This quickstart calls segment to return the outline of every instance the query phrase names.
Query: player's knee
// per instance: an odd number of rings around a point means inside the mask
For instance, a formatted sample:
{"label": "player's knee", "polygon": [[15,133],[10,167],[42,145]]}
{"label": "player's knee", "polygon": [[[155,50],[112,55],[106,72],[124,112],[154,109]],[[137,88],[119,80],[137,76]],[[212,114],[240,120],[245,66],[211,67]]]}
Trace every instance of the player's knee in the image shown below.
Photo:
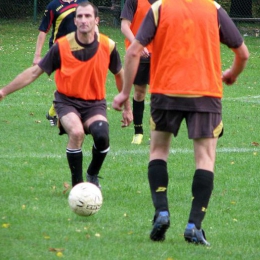
{"label": "player's knee", "polygon": [[89,128],[89,131],[93,137],[95,148],[99,151],[103,151],[109,148],[109,127],[108,122],[99,120],[92,123]]}

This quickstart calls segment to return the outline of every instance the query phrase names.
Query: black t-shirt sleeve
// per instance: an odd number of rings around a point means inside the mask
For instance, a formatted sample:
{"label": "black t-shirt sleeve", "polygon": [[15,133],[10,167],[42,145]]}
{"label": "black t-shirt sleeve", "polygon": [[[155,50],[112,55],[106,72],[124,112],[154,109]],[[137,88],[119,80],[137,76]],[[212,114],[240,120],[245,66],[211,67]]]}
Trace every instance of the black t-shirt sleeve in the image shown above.
{"label": "black t-shirt sleeve", "polygon": [[41,69],[49,75],[51,75],[51,73],[59,68],[61,63],[58,45],[57,43],[51,47],[47,53],[38,64]]}
{"label": "black t-shirt sleeve", "polygon": [[48,33],[48,32],[50,29],[53,23],[53,19],[54,15],[53,10],[53,2],[52,2],[48,4],[44,12],[44,14],[42,18],[41,23],[39,27],[39,31],[44,31],[42,32]]}
{"label": "black t-shirt sleeve", "polygon": [[113,74],[117,74],[122,68],[122,65],[120,56],[116,48],[116,44],[110,55],[110,58],[109,69]]}
{"label": "black t-shirt sleeve", "polygon": [[152,8],[151,10],[150,8],[140,27],[135,38],[144,46],[148,45],[153,39],[157,29],[157,27],[155,24],[154,16]]}
{"label": "black t-shirt sleeve", "polygon": [[137,0],[126,0],[122,10],[120,18],[123,19],[130,20],[128,21],[132,22],[134,16],[137,8]]}
{"label": "black t-shirt sleeve", "polygon": [[243,43],[243,39],[239,31],[236,26],[232,20],[228,15],[225,10],[221,7],[218,10],[218,18],[220,29],[220,42],[226,45],[230,48],[238,48]]}

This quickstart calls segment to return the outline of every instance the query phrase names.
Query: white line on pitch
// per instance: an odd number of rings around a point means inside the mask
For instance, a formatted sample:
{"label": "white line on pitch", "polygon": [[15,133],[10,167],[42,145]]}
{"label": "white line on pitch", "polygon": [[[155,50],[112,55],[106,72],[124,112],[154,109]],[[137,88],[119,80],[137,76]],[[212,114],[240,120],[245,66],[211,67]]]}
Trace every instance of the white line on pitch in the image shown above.
{"label": "white line on pitch", "polygon": [[[7,155],[1,154],[0,157],[1,159],[22,158],[65,158],[65,156],[61,151],[61,154],[46,154],[36,153],[30,154],[32,153],[24,154],[17,154],[13,153],[12,155],[5,154]],[[132,155],[141,154],[147,154],[149,153],[149,149],[147,146],[147,149],[143,149],[125,150],[121,150],[113,151],[112,148],[108,155],[112,156],[124,156],[130,154],[128,155],[134,154]],[[219,148],[218,150],[217,148],[217,153],[247,153],[260,152],[260,148]],[[170,152],[172,154],[189,154],[193,153],[193,149],[171,149]],[[91,156],[91,152],[84,152],[84,156]]]}

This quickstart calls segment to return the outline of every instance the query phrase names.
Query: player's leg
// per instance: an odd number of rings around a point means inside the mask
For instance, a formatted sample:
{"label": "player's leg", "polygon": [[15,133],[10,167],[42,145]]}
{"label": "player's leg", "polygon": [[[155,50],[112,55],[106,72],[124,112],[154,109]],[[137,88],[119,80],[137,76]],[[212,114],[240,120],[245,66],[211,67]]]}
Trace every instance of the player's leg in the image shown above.
{"label": "player's leg", "polygon": [[134,144],[140,144],[142,143],[143,135],[143,117],[145,105],[146,85],[134,85],[133,107],[133,116],[134,132],[134,136],[132,142]]}
{"label": "player's leg", "polygon": [[147,84],[149,84],[149,74],[150,64],[146,62],[145,64],[141,62],[139,65],[134,81],[134,85],[133,106],[133,114],[134,134],[132,144],[141,144],[143,139],[143,117],[145,106],[145,100]]}
{"label": "player's leg", "polygon": [[99,187],[101,187],[99,183],[98,176],[99,173],[107,154],[110,148],[109,143],[109,126],[107,120],[99,115],[100,116],[95,116],[96,119],[90,123],[89,124],[88,128],[88,132],[92,135],[94,143],[92,149],[92,158],[87,170],[87,181],[93,183]]}
{"label": "player's leg", "polygon": [[155,241],[163,241],[165,238],[165,233],[170,226],[169,213],[167,193],[168,183],[168,179],[167,162],[172,134],[170,133],[159,131],[151,131],[150,155],[150,159],[148,167],[148,177],[152,199],[155,210],[155,212],[153,224],[153,228],[150,235],[150,238]]}
{"label": "player's leg", "polygon": [[187,226],[184,234],[186,241],[198,243],[203,244],[209,246],[209,244],[206,240],[205,235],[201,227],[202,222],[205,216],[211,195],[213,188],[213,184],[214,176],[213,172],[215,160],[215,152],[216,150],[217,138],[208,138],[204,139],[198,139],[194,140],[194,148],[195,156],[196,168],[193,179],[192,186],[192,196],[193,198],[189,217]]}
{"label": "player's leg", "polygon": [[88,103],[84,113],[81,114],[85,131],[85,133],[92,135],[94,143],[92,149],[92,156],[91,161],[88,167],[86,175],[87,181],[93,183],[99,187],[101,187],[99,184],[99,177],[98,175],[108,152],[110,148],[109,145],[109,126],[107,121],[106,106],[106,100],[100,100],[102,101],[88,102]]}
{"label": "player's leg", "polygon": [[83,126],[80,117],[79,113],[75,107],[74,103],[76,102],[75,99],[71,99],[62,94],[61,94],[56,91],[54,95],[55,97],[54,103],[55,109],[59,118],[59,122],[60,134],[68,134],[68,142],[66,150],[67,158],[71,173],[72,181],[72,187],[79,183],[83,181],[82,172],[82,145],[84,140],[85,134]]}
{"label": "player's leg", "polygon": [[[167,161],[169,153],[171,140],[173,132],[176,137],[182,118],[182,116],[176,117],[176,119],[171,111],[163,110],[158,110],[154,108],[151,103],[151,109],[150,128],[151,132],[150,155],[150,159],[148,167],[148,177],[152,199],[155,211],[153,226],[152,230],[150,234],[150,238],[154,241],[163,241],[165,238],[165,234],[170,225],[170,214],[169,210],[167,193],[168,185],[168,178]],[[172,127],[173,124],[175,128]],[[169,122],[169,118],[171,119]]]}
{"label": "player's leg", "polygon": [[67,158],[69,166],[71,172],[72,182],[72,186],[74,186],[79,183],[83,182],[82,171],[82,163],[83,159],[82,150],[82,142],[83,144],[85,134],[81,120],[77,114],[73,112],[70,112],[59,119],[61,124],[65,131],[68,135],[69,138],[66,150]]}
{"label": "player's leg", "polygon": [[[192,186],[192,196],[193,198],[190,212],[187,226],[184,235],[186,241],[201,244],[208,246],[211,245],[206,240],[204,232],[201,227],[202,222],[205,216],[210,199],[213,188],[215,157],[218,138],[222,133],[223,128],[220,114],[198,113],[200,118],[195,115],[196,120],[192,121],[194,122],[199,120],[200,123],[198,128],[192,123],[188,126],[189,130],[189,137],[193,139],[194,147],[194,152],[196,168],[193,179]],[[201,138],[194,138],[205,135],[209,137]]]}

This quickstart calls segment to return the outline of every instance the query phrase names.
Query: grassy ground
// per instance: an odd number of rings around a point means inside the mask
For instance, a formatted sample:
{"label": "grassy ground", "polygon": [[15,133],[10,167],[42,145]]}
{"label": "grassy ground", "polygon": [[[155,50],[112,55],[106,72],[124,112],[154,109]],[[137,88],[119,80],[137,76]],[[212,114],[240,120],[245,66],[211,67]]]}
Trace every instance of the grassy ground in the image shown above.
{"label": "grassy ground", "polygon": [[[219,140],[215,176],[215,184],[213,194],[203,226],[206,231],[208,241],[213,245],[209,248],[184,243],[183,232],[187,221],[191,200],[190,186],[194,170],[192,143],[188,139],[184,123],[177,138],[173,140],[168,166],[170,179],[169,190],[169,198],[171,214],[171,227],[168,231],[166,241],[162,243],[154,243],[149,240],[153,210],[147,179],[147,166],[149,150],[147,143],[149,136],[148,124],[149,114],[149,96],[145,112],[145,140],[141,146],[130,145],[134,126],[121,130],[121,114],[111,109],[111,102],[117,91],[112,77],[109,73],[107,85],[108,115],[110,123],[111,149],[100,174],[103,178],[101,182],[104,201],[102,208],[96,215],[86,218],[75,215],[69,208],[64,183],[70,183],[70,177],[65,154],[67,136],[58,136],[58,129],[50,127],[45,115],[51,104],[54,87],[53,77],[41,76],[37,81],[26,88],[9,96],[0,103],[0,206],[0,259],[7,260],[55,259],[96,260],[164,260],[243,259],[258,260],[260,255],[259,231],[257,227],[260,213],[259,206],[260,191],[259,186],[259,122],[259,68],[259,38],[247,37],[245,39],[251,54],[247,69],[234,86],[230,87],[225,86],[223,104],[224,136]],[[37,25],[19,22],[18,23],[0,22],[0,87],[8,83],[20,72],[32,64],[37,32]],[[118,28],[100,27],[100,31],[107,34],[117,42],[122,58],[124,54],[123,38]],[[89,163],[92,140],[87,136],[84,145],[84,171]],[[231,51],[223,47],[223,69],[230,67],[232,60]]]}

